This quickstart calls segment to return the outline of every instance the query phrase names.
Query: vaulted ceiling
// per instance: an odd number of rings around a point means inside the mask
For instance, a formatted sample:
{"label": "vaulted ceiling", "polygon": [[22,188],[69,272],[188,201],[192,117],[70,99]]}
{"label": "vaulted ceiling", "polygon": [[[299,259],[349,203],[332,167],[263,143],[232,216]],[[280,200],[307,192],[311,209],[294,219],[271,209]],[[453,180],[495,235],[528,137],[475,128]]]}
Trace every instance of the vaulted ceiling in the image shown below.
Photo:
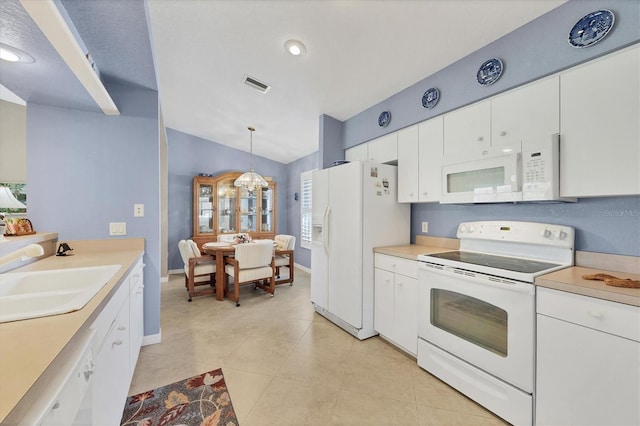
{"label": "vaulted ceiling", "polygon": [[[410,0],[350,1],[313,0],[305,1],[267,0],[248,1],[226,0],[59,0],[106,80],[159,90],[165,124],[171,128],[246,151],[250,149],[247,125],[255,128],[253,153],[287,164],[318,149],[318,118],[322,114],[345,120],[432,74],[562,4],[567,0]],[[24,11],[18,0],[1,0],[0,5],[0,41],[27,51],[36,57],[36,63],[19,67],[0,64],[0,83],[27,101],[93,110],[97,108]],[[294,57],[285,51],[284,42],[295,38],[306,45],[307,55]],[[267,93],[261,93],[243,83],[246,74],[271,86]]]}

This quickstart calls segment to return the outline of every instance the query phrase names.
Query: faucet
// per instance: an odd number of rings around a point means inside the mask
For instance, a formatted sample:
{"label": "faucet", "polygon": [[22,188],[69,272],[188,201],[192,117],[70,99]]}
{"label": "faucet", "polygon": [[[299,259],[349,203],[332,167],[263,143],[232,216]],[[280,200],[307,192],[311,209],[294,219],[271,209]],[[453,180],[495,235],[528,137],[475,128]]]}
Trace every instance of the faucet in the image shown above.
{"label": "faucet", "polygon": [[32,258],[44,255],[44,251],[43,247],[37,244],[31,244],[15,251],[4,256],[0,257],[0,267],[4,266],[18,259],[22,261]]}

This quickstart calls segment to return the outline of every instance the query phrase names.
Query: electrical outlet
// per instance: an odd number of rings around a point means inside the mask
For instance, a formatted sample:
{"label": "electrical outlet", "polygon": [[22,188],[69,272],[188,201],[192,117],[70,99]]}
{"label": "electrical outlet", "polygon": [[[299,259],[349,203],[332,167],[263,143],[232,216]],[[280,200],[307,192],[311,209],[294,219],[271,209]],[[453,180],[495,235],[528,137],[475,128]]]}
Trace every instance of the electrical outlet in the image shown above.
{"label": "electrical outlet", "polygon": [[428,222],[422,222],[422,233],[428,233]]}
{"label": "electrical outlet", "polygon": [[144,217],[144,204],[134,204],[134,217]]}

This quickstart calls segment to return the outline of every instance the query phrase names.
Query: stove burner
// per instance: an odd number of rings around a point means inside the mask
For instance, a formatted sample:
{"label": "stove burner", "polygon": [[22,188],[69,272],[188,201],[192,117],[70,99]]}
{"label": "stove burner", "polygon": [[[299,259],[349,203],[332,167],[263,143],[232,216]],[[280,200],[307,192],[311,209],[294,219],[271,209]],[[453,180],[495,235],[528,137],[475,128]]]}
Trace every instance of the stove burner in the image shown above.
{"label": "stove burner", "polygon": [[526,259],[492,255],[474,252],[456,251],[450,252],[438,253],[426,255],[429,257],[448,260],[500,269],[522,273],[535,273],[559,266],[561,264],[550,263]]}

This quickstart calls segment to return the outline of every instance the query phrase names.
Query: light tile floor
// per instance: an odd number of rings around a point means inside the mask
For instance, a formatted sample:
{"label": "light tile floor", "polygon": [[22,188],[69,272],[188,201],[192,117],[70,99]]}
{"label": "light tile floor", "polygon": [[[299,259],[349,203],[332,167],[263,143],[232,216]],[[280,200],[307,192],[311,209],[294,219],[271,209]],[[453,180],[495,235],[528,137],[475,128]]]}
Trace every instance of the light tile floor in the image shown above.
{"label": "light tile floor", "polygon": [[222,368],[240,425],[506,425],[502,420],[418,367],[416,361],[379,337],[360,341],[314,312],[309,298],[310,278],[308,273],[297,269],[294,286],[278,285],[274,298],[250,285],[241,287],[241,307],[228,300],[218,302],[210,296],[196,297],[188,304],[183,275],[172,275],[161,291],[161,319],[162,343],[142,348],[129,394],[135,394],[218,368]]}

